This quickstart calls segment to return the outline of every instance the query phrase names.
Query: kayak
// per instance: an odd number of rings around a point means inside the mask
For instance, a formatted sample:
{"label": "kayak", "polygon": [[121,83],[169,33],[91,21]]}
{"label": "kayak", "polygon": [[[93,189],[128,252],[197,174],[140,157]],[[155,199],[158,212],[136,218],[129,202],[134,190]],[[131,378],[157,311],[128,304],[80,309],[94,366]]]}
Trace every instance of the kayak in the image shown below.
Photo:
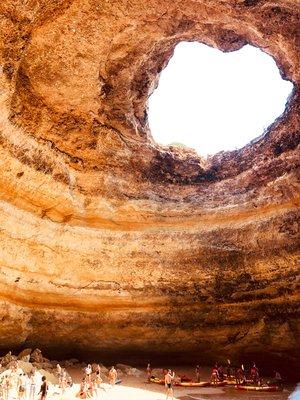
{"label": "kayak", "polygon": [[284,390],[280,387],[275,385],[270,386],[266,385],[260,386],[250,386],[242,385],[238,385],[234,387],[238,390],[255,391],[274,392],[280,391]]}
{"label": "kayak", "polygon": [[165,383],[164,379],[154,378],[150,378],[150,382],[162,385],[166,384]]}
{"label": "kayak", "polygon": [[176,386],[189,387],[205,387],[210,386],[210,382],[205,382],[205,381],[203,382],[181,382],[176,384]]}

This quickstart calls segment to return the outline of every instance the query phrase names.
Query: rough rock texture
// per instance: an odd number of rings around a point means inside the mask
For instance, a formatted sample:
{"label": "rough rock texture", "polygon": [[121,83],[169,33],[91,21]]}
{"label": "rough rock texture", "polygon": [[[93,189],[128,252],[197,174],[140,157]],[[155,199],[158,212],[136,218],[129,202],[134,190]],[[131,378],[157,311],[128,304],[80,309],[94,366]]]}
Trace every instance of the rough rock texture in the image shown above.
{"label": "rough rock texture", "polygon": [[[170,355],[184,355],[186,360],[196,359],[203,364],[229,355],[234,359],[254,357],[262,363],[268,358],[283,365],[296,362],[299,351],[299,216],[299,119],[300,45],[299,30],[300,4],[298,0],[146,0],[3,0],[0,5],[0,168],[0,320],[0,345],[3,349],[33,346],[58,353],[71,352],[78,355],[84,350],[103,356],[108,354],[145,356],[158,354],[170,361]],[[257,46],[273,56],[283,76],[295,85],[283,116],[273,124],[265,135],[238,151],[220,153],[205,161],[192,151],[158,146],[152,140],[147,121],[147,99],[157,84],[160,72],[166,65],[177,43],[183,40],[200,41],[225,51],[237,50],[247,43]]]}

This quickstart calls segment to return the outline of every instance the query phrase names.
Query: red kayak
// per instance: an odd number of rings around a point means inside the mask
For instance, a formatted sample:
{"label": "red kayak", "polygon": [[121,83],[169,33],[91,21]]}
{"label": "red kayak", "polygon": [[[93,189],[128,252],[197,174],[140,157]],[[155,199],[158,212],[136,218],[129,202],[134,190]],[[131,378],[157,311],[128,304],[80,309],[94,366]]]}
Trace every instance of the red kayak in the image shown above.
{"label": "red kayak", "polygon": [[275,385],[267,386],[269,385],[255,386],[242,385],[238,385],[234,387],[238,390],[251,391],[271,392],[276,392],[284,390],[280,387]]}

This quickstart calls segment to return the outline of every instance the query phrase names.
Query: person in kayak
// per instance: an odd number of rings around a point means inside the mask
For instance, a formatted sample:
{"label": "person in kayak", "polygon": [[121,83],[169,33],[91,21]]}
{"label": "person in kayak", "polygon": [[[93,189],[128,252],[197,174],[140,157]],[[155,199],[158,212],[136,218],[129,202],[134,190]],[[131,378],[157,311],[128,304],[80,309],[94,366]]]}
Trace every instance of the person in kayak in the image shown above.
{"label": "person in kayak", "polygon": [[172,384],[172,382],[175,377],[175,373],[174,371],[172,375],[172,371],[169,369],[167,372],[166,376],[165,374],[165,385],[167,389],[166,396],[166,400],[168,399],[169,395],[171,396],[172,400],[174,399],[174,394]]}

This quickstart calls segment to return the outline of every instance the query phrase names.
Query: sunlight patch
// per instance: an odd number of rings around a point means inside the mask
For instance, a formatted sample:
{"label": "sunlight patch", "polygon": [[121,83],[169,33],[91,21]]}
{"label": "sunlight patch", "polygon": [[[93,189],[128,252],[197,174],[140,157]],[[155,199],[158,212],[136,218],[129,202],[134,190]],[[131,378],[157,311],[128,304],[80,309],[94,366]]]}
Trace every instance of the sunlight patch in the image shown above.
{"label": "sunlight patch", "polygon": [[272,57],[252,46],[248,45],[237,51],[226,53],[197,42],[181,42],[176,46],[174,54],[166,68],[162,71],[158,87],[149,99],[149,124],[153,138],[157,143],[165,145],[176,144],[193,148],[202,155],[214,154],[223,150],[233,150],[242,147],[263,133],[270,124],[283,113],[288,98],[293,88],[293,84],[281,78],[278,67]]}

